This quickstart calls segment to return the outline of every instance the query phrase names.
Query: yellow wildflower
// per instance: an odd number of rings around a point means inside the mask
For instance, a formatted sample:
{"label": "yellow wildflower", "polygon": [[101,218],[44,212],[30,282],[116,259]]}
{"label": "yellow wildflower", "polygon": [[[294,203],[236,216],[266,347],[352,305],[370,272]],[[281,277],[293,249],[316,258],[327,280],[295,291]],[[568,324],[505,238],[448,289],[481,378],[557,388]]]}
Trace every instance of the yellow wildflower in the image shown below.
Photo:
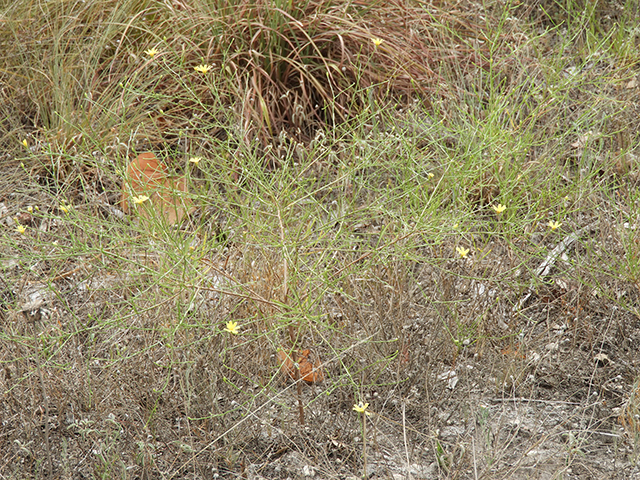
{"label": "yellow wildflower", "polygon": [[16,228],[16,231],[21,234],[24,234],[26,231],[26,227],[24,225],[18,224]]}
{"label": "yellow wildflower", "polygon": [[235,335],[239,334],[239,328],[237,322],[230,321],[226,323],[226,328],[223,330]]}
{"label": "yellow wildflower", "polygon": [[547,225],[553,230],[555,230],[561,226],[562,224],[561,222],[555,221],[549,221]]}
{"label": "yellow wildflower", "polygon": [[204,64],[202,64],[195,67],[193,69],[199,73],[205,74],[209,72],[213,67],[210,65]]}
{"label": "yellow wildflower", "polygon": [[138,196],[133,196],[132,198],[132,202],[133,200],[134,204],[139,205],[143,203],[148,200],[149,200],[149,197],[145,195],[142,195]]}
{"label": "yellow wildflower", "polygon": [[194,164],[197,165],[203,159],[200,157],[191,157],[189,161]]}
{"label": "yellow wildflower", "polygon": [[358,404],[353,405],[353,410],[357,412],[358,413],[363,413],[367,415],[368,416],[372,414],[367,409],[370,403],[366,403],[360,402]]}
{"label": "yellow wildflower", "polygon": [[496,205],[492,205],[492,207],[495,211],[498,214],[502,213],[505,209],[506,211],[506,206],[501,204]]}
{"label": "yellow wildflower", "polygon": [[145,51],[144,53],[145,53],[151,57],[153,59],[159,52],[156,48],[152,48],[150,49]]}
{"label": "yellow wildflower", "polygon": [[22,143],[27,149],[28,147],[28,143],[26,139],[23,139]]}
{"label": "yellow wildflower", "polygon": [[461,258],[466,258],[470,250],[463,247],[456,247],[456,250],[458,254],[459,254]]}
{"label": "yellow wildflower", "polygon": [[376,47],[380,46],[383,42],[383,40],[379,38],[372,38],[371,40],[373,43],[375,47]]}

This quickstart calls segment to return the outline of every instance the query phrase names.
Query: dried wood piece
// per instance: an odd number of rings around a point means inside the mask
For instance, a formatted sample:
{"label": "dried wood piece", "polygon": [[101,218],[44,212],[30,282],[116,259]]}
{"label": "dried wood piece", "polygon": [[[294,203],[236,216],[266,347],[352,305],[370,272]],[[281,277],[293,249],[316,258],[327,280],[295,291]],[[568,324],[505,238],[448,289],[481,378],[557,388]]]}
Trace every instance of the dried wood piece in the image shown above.
{"label": "dried wood piece", "polygon": [[[124,182],[122,187],[121,206],[124,213],[131,213],[135,210],[144,218],[149,218],[153,216],[159,216],[171,224],[182,221],[185,215],[194,211],[195,207],[187,196],[188,190],[187,182],[185,177],[172,178],[168,174],[167,168],[161,163],[153,153],[147,152],[141,154],[127,165]],[[135,206],[131,204],[135,197],[140,199],[148,196],[147,200]]]}
{"label": "dried wood piece", "polygon": [[[281,349],[277,353],[277,357],[281,371],[294,380],[302,379],[309,384],[318,383],[324,381],[324,375],[321,364],[317,359],[313,363],[309,358],[311,353],[309,349],[305,349],[296,354],[295,350],[291,355]],[[291,358],[296,358],[295,363]]]}

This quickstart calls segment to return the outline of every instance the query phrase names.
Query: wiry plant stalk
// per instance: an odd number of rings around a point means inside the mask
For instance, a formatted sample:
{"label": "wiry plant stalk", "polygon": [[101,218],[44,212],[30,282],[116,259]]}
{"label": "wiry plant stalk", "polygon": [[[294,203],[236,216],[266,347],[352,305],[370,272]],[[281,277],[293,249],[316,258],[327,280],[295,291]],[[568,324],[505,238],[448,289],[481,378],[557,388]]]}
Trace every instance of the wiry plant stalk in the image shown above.
{"label": "wiry plant stalk", "polygon": [[[47,468],[48,470],[47,477],[51,477],[53,473],[53,463],[49,435],[50,437],[50,426],[49,428],[50,414],[47,390],[45,384],[42,371],[42,364],[40,356],[41,349],[38,347],[39,343],[39,337],[35,330],[35,324],[32,330],[34,338],[36,342],[35,353],[36,366],[43,400],[44,408],[45,438],[45,444],[47,459]],[[26,321],[29,322],[30,320],[27,315],[27,313],[22,311]]]}

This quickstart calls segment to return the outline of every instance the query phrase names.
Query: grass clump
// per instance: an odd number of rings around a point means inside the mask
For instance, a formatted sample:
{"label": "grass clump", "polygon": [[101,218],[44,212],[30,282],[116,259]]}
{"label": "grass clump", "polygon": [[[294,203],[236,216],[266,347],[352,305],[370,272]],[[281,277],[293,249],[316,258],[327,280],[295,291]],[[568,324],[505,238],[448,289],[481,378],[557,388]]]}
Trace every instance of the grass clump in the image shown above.
{"label": "grass clump", "polygon": [[[238,476],[343,478],[352,475],[440,478],[510,478],[528,475],[532,459],[557,477],[569,469],[605,472],[598,455],[580,455],[605,438],[615,438],[615,457],[624,475],[632,475],[637,456],[637,373],[633,367],[639,342],[637,252],[638,119],[637,110],[637,11],[616,9],[610,20],[573,2],[526,5],[487,2],[481,7],[461,2],[458,9],[416,2],[399,4],[248,2],[42,2],[6,8],[0,38],[8,53],[2,61],[5,162],[0,187],[1,257],[0,293],[1,319],[2,462],[7,476],[178,477]],[[129,162],[143,151],[153,151],[162,164],[162,185],[188,185],[183,202],[196,210],[174,226],[159,211],[124,216],[119,204]],[[564,18],[554,7],[574,12]],[[545,458],[540,445],[555,453]]]}

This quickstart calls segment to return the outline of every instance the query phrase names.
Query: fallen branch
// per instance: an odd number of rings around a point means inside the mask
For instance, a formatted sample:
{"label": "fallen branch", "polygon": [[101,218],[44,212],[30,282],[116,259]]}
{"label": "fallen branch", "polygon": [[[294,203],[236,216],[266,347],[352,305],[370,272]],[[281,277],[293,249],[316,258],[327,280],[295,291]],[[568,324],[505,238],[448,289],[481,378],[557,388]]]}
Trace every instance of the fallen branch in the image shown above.
{"label": "fallen branch", "polygon": [[514,311],[520,311],[521,309],[534,292],[535,283],[537,279],[541,280],[548,275],[555,264],[558,257],[564,253],[571,245],[581,237],[584,233],[593,229],[597,222],[593,222],[588,225],[578,230],[564,238],[547,256],[537,269],[534,278],[532,278],[528,292],[513,308]]}

